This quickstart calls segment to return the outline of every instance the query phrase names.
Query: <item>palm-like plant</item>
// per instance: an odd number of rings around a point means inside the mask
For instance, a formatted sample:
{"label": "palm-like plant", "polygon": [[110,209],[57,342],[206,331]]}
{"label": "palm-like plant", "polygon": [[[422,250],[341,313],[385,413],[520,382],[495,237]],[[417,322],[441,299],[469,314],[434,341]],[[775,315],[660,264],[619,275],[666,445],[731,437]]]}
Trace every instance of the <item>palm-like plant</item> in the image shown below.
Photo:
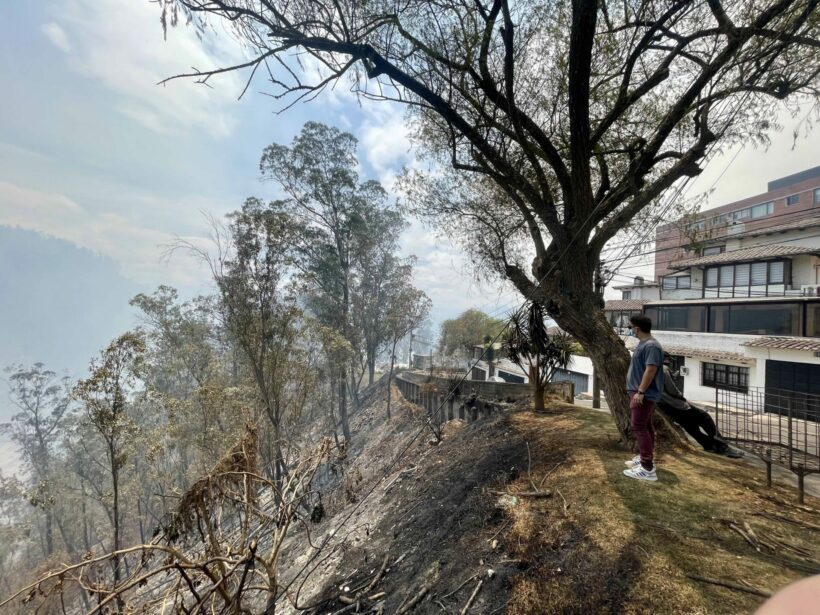
{"label": "palm-like plant", "polygon": [[528,376],[533,389],[535,411],[544,411],[544,387],[552,378],[557,369],[566,369],[572,365],[573,341],[569,335],[560,331],[550,333],[545,323],[544,312],[540,305],[530,302],[526,307],[519,310],[510,317],[509,333],[503,345],[510,360],[517,364]]}

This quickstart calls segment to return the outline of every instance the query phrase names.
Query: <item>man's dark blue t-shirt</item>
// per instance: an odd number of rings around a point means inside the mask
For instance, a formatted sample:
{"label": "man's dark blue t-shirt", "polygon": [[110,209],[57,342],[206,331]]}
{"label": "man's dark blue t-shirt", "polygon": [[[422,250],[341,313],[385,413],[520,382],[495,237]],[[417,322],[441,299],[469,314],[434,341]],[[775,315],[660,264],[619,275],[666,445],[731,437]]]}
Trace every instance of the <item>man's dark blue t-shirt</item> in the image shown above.
{"label": "man's dark blue t-shirt", "polygon": [[651,337],[640,342],[633,353],[627,377],[627,392],[632,393],[637,392],[647,365],[653,365],[658,368],[654,378],[645,392],[644,399],[651,401],[658,401],[662,395],[664,379],[663,370],[663,351],[659,342],[655,338]]}

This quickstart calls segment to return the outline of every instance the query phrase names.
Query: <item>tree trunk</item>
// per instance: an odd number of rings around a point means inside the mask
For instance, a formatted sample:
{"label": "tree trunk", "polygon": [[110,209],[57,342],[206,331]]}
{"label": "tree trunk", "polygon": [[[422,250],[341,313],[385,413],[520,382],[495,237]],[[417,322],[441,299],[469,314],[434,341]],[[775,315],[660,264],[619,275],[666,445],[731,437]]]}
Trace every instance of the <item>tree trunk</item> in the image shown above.
{"label": "tree trunk", "polygon": [[629,404],[626,389],[626,377],[631,357],[624,344],[608,322],[601,307],[590,302],[585,302],[585,309],[579,310],[577,314],[557,317],[556,320],[562,328],[578,340],[590,356],[606,396],[608,406],[623,441],[631,443],[633,438],[631,429]]}
{"label": "tree trunk", "polygon": [[54,552],[53,535],[53,530],[54,514],[51,503],[46,502],[45,514],[46,528],[45,526],[46,550],[46,557],[50,556]]}
{"label": "tree trunk", "polygon": [[339,405],[339,411],[342,428],[345,439],[349,443],[351,438],[346,400],[347,378],[346,369],[342,366],[340,374],[338,390],[339,397],[338,401]]}
{"label": "tree trunk", "polygon": [[585,246],[574,246],[563,251],[557,268],[550,259],[536,260],[533,264],[533,276],[542,281],[536,288],[520,269],[508,268],[507,275],[524,295],[539,303],[561,328],[575,338],[588,353],[600,378],[613,419],[623,441],[632,443],[629,406],[625,386],[630,356],[624,344],[605,317],[602,297],[595,292],[592,276],[597,264],[586,251]]}
{"label": "tree trunk", "polygon": [[534,412],[543,412],[545,408],[544,401],[544,390],[545,388],[540,371],[540,362],[538,357],[536,357],[536,364],[530,368],[530,381],[533,388],[534,402]]}
{"label": "tree trunk", "polygon": [[375,377],[375,355],[368,360],[368,386],[370,386],[374,383]]}

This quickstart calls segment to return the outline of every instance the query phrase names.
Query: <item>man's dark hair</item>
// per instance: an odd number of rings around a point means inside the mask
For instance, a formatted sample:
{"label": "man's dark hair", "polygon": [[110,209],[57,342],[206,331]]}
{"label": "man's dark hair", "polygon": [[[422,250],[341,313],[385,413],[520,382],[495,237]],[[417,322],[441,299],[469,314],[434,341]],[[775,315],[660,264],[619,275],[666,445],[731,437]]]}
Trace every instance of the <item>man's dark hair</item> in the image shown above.
{"label": "man's dark hair", "polygon": [[651,333],[652,325],[651,319],[643,315],[634,315],[630,317],[630,322],[631,324],[640,328],[642,332],[647,333]]}

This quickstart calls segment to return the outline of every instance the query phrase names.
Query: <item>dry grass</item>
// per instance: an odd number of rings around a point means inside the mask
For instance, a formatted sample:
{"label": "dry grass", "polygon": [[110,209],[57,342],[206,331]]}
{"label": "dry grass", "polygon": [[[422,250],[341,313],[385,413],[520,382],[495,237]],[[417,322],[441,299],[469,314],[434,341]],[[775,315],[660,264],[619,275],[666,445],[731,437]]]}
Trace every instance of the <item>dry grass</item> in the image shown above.
{"label": "dry grass", "polygon": [[[751,594],[694,581],[686,575],[697,575],[774,591],[810,573],[813,565],[820,572],[820,543],[817,539],[818,513],[796,508],[794,490],[776,487],[767,491],[759,473],[744,463],[699,452],[659,452],[659,482],[653,484],[631,480],[622,475],[626,455],[608,416],[578,407],[553,404],[554,414],[514,413],[509,423],[532,450],[532,476],[523,473],[508,490],[530,490],[530,478],[537,486],[547,472],[555,468],[542,486],[555,492],[551,499],[524,498],[508,512],[513,522],[500,537],[507,552],[522,562],[523,572],[514,580],[508,614],[582,613],[726,614],[751,613],[764,599]],[[729,525],[733,523],[745,531],[745,522],[764,543],[759,552]],[[812,500],[806,504],[816,510],[818,501]]]}

